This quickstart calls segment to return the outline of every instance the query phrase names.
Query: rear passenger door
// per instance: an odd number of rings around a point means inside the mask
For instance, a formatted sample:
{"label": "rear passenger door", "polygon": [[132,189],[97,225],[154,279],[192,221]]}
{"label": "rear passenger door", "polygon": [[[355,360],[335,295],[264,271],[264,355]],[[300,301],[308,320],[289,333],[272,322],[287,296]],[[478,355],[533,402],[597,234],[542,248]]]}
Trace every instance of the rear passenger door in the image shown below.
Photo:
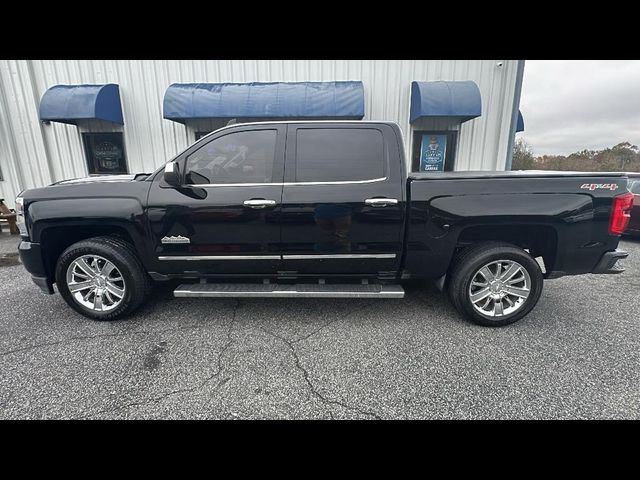
{"label": "rear passenger door", "polygon": [[326,123],[294,124],[288,126],[281,218],[281,247],[283,255],[283,270],[294,275],[388,275],[399,267],[402,244],[404,213],[404,186],[398,142],[392,128],[384,124],[359,123],[339,124]]}

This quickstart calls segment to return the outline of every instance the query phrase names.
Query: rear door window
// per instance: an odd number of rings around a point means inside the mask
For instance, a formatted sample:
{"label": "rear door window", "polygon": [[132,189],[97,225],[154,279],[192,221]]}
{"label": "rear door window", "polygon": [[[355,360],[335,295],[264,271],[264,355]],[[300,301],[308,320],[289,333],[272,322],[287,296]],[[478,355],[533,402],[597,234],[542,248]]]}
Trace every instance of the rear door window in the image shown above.
{"label": "rear door window", "polygon": [[354,128],[299,128],[296,134],[296,161],[295,182],[314,182],[357,181],[380,179],[385,178],[385,150],[382,132],[376,129]]}

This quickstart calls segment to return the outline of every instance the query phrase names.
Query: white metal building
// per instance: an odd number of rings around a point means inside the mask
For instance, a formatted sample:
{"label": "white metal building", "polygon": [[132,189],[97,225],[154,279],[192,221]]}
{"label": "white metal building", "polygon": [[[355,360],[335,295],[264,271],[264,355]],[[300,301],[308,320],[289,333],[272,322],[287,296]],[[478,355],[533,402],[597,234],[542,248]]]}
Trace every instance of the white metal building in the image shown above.
{"label": "white metal building", "polygon": [[[397,121],[403,131],[410,170],[508,170],[514,134],[520,126],[518,108],[525,61],[515,60],[265,60],[153,61],[75,60],[0,60],[0,196],[13,209],[13,199],[22,190],[88,174],[152,172],[202,135],[229,122],[261,119],[316,118],[348,118]],[[423,166],[422,157],[429,148],[436,159],[432,166]]]}

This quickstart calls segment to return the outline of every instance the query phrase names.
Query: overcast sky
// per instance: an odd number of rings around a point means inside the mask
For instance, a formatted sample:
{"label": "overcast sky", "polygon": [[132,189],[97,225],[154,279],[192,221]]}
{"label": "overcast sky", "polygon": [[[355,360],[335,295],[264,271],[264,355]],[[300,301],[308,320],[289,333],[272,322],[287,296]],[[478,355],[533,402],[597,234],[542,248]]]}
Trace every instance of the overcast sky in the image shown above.
{"label": "overcast sky", "polygon": [[517,134],[517,138],[523,137],[533,148],[535,154],[567,154],[584,149],[599,149],[612,146],[623,141],[640,145],[640,61],[558,61],[526,60],[520,108],[524,118],[525,131]]}

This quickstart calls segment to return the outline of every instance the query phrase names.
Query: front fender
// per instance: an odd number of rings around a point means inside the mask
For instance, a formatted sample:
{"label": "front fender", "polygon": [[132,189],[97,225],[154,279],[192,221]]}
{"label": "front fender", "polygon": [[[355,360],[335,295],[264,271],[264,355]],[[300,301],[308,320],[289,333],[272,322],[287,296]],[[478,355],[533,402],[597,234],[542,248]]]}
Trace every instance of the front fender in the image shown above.
{"label": "front fender", "polygon": [[145,267],[149,265],[149,254],[147,246],[148,230],[144,209],[140,201],[134,198],[114,198],[91,198],[53,199],[31,202],[28,207],[27,223],[31,241],[41,243],[43,233],[48,229],[54,227],[99,227],[103,228],[111,226],[125,230],[130,237]]}

